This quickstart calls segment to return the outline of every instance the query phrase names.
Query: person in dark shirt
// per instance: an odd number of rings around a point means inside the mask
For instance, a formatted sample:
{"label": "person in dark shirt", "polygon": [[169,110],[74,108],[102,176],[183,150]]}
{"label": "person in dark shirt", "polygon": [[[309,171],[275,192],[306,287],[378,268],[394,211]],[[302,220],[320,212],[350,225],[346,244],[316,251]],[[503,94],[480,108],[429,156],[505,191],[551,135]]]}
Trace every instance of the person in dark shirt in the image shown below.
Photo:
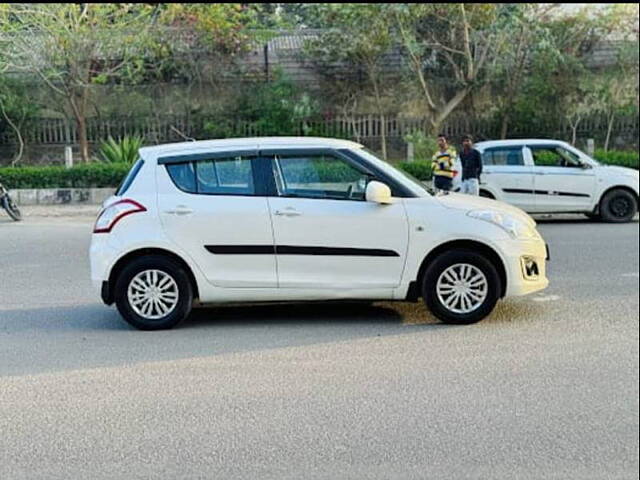
{"label": "person in dark shirt", "polygon": [[482,161],[480,153],[475,149],[473,147],[473,139],[471,135],[465,135],[462,140],[463,150],[460,152],[459,156],[462,166],[462,180],[460,192],[472,195],[479,195],[479,182],[482,171]]}

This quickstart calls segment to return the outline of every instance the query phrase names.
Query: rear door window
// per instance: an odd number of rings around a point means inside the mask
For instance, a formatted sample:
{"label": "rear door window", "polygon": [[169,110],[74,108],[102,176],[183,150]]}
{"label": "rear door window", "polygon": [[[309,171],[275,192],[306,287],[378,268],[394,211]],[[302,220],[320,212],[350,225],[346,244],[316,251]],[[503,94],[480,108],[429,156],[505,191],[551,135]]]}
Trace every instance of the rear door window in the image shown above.
{"label": "rear door window", "polygon": [[524,161],[523,152],[521,147],[515,148],[493,148],[483,151],[482,157],[483,165],[488,166],[524,166]]}
{"label": "rear door window", "polygon": [[196,166],[197,192],[205,194],[246,195],[255,195],[255,190],[253,181],[252,162],[250,158],[242,157],[229,158],[199,161]]}
{"label": "rear door window", "polygon": [[166,165],[167,171],[176,188],[188,193],[208,195],[257,195],[254,183],[253,158],[238,156],[239,157],[219,158],[204,160],[197,160],[190,162],[184,162]]}

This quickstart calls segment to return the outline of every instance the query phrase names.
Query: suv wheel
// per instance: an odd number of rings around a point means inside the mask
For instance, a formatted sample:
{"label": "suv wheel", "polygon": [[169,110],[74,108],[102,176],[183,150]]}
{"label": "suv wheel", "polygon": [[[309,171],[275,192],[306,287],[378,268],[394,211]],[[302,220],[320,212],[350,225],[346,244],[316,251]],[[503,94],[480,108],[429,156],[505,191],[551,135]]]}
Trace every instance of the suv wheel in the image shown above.
{"label": "suv wheel", "polygon": [[193,290],[188,275],[178,263],[166,257],[158,255],[151,255],[136,259],[124,268],[117,279],[115,286],[115,302],[120,313],[129,324],[141,330],[155,330],[172,328],[187,317],[191,310],[193,298]]}
{"label": "suv wheel", "polygon": [[614,189],[606,194],[602,199],[600,203],[600,215],[605,222],[618,223],[628,222],[632,220],[638,208],[637,201],[634,195],[627,190],[619,189]]}
{"label": "suv wheel", "polygon": [[446,323],[459,324],[468,324],[478,322],[491,313],[499,297],[501,289],[501,280],[493,264],[483,256],[470,250],[456,249],[445,253],[436,258],[426,270],[423,283],[423,297],[427,306],[436,317]]}

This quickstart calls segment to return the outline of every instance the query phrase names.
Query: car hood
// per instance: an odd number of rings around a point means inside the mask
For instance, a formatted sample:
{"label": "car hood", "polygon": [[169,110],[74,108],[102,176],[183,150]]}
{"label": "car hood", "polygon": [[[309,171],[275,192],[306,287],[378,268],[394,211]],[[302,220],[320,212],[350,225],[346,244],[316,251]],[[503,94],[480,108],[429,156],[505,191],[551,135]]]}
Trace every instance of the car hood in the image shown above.
{"label": "car hood", "polygon": [[469,211],[474,210],[491,210],[509,214],[520,219],[531,226],[535,226],[536,222],[524,211],[519,208],[509,204],[491,199],[482,197],[456,193],[450,193],[445,195],[439,195],[435,196],[437,201],[446,208]]}
{"label": "car hood", "polygon": [[640,173],[636,170],[631,168],[617,166],[607,165],[602,165],[598,168],[601,168],[607,172],[612,173],[618,175],[629,176],[638,179]]}

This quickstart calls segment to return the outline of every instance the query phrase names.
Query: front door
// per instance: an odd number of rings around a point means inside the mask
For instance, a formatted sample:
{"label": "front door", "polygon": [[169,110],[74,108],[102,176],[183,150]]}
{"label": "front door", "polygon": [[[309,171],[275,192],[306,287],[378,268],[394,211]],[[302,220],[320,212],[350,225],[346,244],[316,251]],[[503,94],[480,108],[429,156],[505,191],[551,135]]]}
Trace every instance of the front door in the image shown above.
{"label": "front door", "polygon": [[266,193],[262,191],[261,176],[256,173],[260,159],[232,152],[218,153],[200,154],[191,161],[190,157],[174,157],[157,168],[157,182],[159,215],[166,235],[195,261],[211,284],[221,287],[277,287],[276,262],[273,252],[273,235]]}
{"label": "front door", "polygon": [[596,181],[595,173],[592,168],[584,168],[576,155],[559,145],[529,145],[527,149],[533,163],[535,199],[535,212],[572,212],[589,210],[592,204]]}
{"label": "front door", "polygon": [[278,283],[280,288],[317,288],[336,289],[391,288],[399,285],[405,261],[408,242],[408,223],[402,200],[398,198],[389,206],[365,201],[364,195],[367,182],[373,178],[372,174],[336,153],[299,153],[293,154],[278,154],[273,157],[273,166],[279,195],[268,199],[273,224],[278,270]]}

